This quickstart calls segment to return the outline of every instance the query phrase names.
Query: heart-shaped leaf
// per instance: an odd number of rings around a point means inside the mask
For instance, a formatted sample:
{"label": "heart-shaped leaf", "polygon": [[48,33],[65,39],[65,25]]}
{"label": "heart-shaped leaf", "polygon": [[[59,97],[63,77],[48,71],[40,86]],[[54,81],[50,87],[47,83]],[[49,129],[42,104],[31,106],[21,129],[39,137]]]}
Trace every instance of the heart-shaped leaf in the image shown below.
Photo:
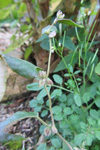
{"label": "heart-shaped leaf", "polygon": [[78,27],[83,28],[83,26],[78,24],[73,21],[69,19],[59,19],[58,22],[64,24],[72,26],[74,26]]}

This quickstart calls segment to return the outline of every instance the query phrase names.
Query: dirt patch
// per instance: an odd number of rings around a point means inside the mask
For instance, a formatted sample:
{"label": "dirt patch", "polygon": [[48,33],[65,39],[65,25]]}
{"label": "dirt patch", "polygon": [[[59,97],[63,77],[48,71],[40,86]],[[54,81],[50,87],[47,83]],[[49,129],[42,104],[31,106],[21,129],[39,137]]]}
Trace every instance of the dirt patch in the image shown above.
{"label": "dirt patch", "polygon": [[[8,132],[12,134],[22,135],[25,139],[26,138],[28,139],[25,141],[23,141],[22,146],[21,150],[22,150],[22,148],[24,148],[28,150],[35,150],[35,146],[38,141],[40,135],[39,132],[40,122],[38,120],[30,118],[26,118],[28,119],[25,119],[12,126],[11,126],[7,129],[7,133]],[[29,107],[29,101],[35,97],[36,97],[37,93],[33,93],[17,100],[15,100],[9,101],[5,103],[1,103],[0,106],[0,122],[4,121],[4,120],[12,115],[16,112],[19,111],[34,112],[34,109]],[[0,144],[0,150],[10,150],[12,149],[8,149],[6,145]]]}

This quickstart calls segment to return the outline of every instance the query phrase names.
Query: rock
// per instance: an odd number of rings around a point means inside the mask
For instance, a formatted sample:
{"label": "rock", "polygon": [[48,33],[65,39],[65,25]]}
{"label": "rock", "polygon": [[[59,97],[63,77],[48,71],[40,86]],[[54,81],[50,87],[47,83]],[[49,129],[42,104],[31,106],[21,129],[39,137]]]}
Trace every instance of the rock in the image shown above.
{"label": "rock", "polygon": [[[16,73],[12,71],[6,63],[1,57],[0,60],[0,101],[4,101],[13,98],[11,99],[22,96],[24,93],[29,92],[26,89],[26,85],[31,83],[32,81],[32,79],[29,79],[22,77]],[[15,31],[11,32],[6,32],[2,31],[4,32],[0,32],[0,49],[2,50],[6,50],[7,47],[11,44],[11,40],[10,39],[12,35],[13,35]],[[18,49],[11,51],[8,55],[18,58],[22,59],[24,54],[23,53],[20,48],[16,48]]]}

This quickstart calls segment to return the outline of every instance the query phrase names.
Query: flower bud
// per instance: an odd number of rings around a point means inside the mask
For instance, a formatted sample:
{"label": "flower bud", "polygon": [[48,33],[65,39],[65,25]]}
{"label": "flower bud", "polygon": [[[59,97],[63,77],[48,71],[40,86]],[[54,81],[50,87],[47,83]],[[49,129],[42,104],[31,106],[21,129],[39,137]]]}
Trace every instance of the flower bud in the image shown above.
{"label": "flower bud", "polygon": [[61,47],[61,43],[59,41],[59,47]]}
{"label": "flower bud", "polygon": [[47,85],[53,85],[53,81],[50,79],[48,77],[46,83],[47,81]]}
{"label": "flower bud", "polygon": [[39,87],[44,86],[46,82],[46,79],[40,79],[39,82]]}
{"label": "flower bud", "polygon": [[54,47],[52,45],[51,49],[51,53],[54,53]]}
{"label": "flower bud", "polygon": [[46,72],[44,71],[39,71],[39,76],[42,78],[46,78]]}
{"label": "flower bud", "polygon": [[51,129],[49,128],[45,128],[44,131],[44,135],[46,136],[50,136],[51,134]]}
{"label": "flower bud", "polygon": [[57,19],[63,19],[65,17],[65,13],[64,15],[60,9],[57,13]]}
{"label": "flower bud", "polygon": [[55,126],[54,124],[52,127],[52,131],[54,135],[55,134],[58,132],[56,127]]}
{"label": "flower bud", "polygon": [[56,36],[56,32],[54,31],[53,31],[49,34],[49,38],[52,38]]}

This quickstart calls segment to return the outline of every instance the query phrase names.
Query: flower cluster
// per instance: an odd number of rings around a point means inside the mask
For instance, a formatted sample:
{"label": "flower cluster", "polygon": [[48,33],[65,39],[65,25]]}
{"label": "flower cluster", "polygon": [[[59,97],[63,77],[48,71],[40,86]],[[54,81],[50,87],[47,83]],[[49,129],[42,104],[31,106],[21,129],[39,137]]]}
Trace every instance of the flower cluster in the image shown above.
{"label": "flower cluster", "polygon": [[65,17],[65,13],[64,15],[60,9],[57,13],[57,19],[63,19]]}
{"label": "flower cluster", "polygon": [[39,85],[40,87],[45,85],[46,84],[50,86],[51,85],[53,85],[53,83],[51,79],[47,78],[46,72],[44,71],[39,71],[39,76],[40,80],[39,81]]}

